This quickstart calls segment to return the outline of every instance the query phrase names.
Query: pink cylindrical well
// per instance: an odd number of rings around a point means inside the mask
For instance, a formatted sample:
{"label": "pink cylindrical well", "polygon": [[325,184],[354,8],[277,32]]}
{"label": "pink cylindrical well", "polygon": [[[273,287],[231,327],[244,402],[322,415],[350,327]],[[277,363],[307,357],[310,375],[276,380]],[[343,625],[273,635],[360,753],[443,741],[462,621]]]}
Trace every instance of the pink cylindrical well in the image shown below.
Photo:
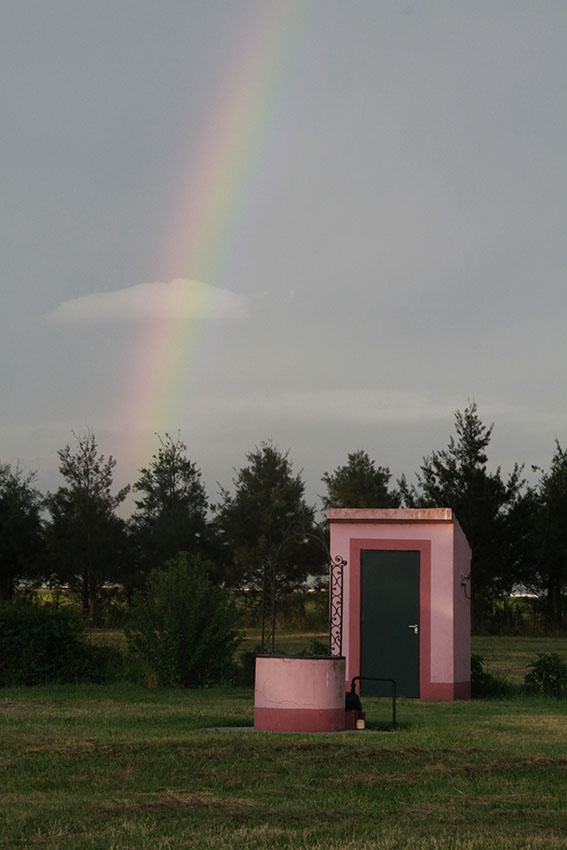
{"label": "pink cylindrical well", "polygon": [[256,659],[256,671],[254,709],[254,728],[263,731],[296,732],[320,732],[341,731],[345,729],[345,659],[341,657],[313,657],[261,656]]}

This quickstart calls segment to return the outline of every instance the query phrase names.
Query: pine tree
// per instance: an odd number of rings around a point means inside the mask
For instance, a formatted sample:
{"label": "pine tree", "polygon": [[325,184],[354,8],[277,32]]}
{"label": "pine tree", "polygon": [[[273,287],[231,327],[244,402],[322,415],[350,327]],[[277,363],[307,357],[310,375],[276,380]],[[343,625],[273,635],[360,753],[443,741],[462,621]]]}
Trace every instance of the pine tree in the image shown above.
{"label": "pine tree", "polygon": [[166,433],[163,438],[158,436],[160,445],[149,466],[140,469],[140,477],[132,489],[140,496],[135,501],[136,508],[131,524],[139,564],[143,574],[162,566],[181,551],[207,558],[210,553],[207,513],[208,502],[200,471],[192,461],[188,459],[186,446],[179,436],[175,439]]}
{"label": "pine tree", "polygon": [[534,589],[543,594],[545,598],[546,625],[551,629],[560,629],[565,626],[567,614],[566,592],[567,588],[567,453],[556,440],[550,470],[541,475],[536,495],[537,503],[534,526],[535,530]]}
{"label": "pine tree", "polygon": [[246,455],[248,465],[240,469],[233,480],[234,493],[221,489],[221,503],[216,509],[216,527],[225,551],[224,566],[226,580],[236,586],[260,589],[266,564],[277,562],[277,584],[283,588],[291,588],[302,583],[309,574],[317,574],[328,565],[322,565],[321,551],[301,532],[312,530],[314,510],[306,505],[304,498],[305,487],[300,474],[294,474],[289,456],[268,441]]}
{"label": "pine tree", "polygon": [[40,558],[44,547],[43,531],[40,514],[42,498],[35,486],[36,473],[25,474],[19,466],[13,468],[8,464],[0,464],[0,600],[11,600],[19,582],[33,582],[38,579],[41,569]]}
{"label": "pine tree", "polygon": [[327,494],[321,498],[325,509],[333,507],[356,508],[394,508],[400,506],[400,497],[398,492],[389,490],[389,485],[391,474],[387,467],[377,466],[365,451],[359,450],[349,454],[345,465],[338,467],[331,473],[326,472],[321,479],[327,488]]}
{"label": "pine tree", "polygon": [[410,487],[404,480],[398,481],[404,502],[408,506],[450,507],[453,511],[467,538],[472,550],[471,575],[473,620],[477,628],[488,627],[496,600],[510,593],[515,584],[522,581],[525,569],[526,541],[525,517],[528,495],[522,475],[523,468],[517,463],[505,481],[499,467],[493,472],[489,472],[487,451],[491,441],[493,425],[487,426],[480,419],[476,403],[472,402],[464,411],[455,412],[455,436],[451,436],[446,449],[434,452],[424,459],[418,474],[418,487]]}
{"label": "pine tree", "polygon": [[128,486],[113,494],[113,480],[116,461],[112,456],[105,458],[99,451],[94,433],[89,429],[84,435],[75,435],[77,445],[74,452],[68,444],[58,452],[60,472],[66,484],[48,496],[46,502],[51,518],[47,528],[47,538],[52,571],[59,583],[66,584],[80,598],[84,615],[93,620],[104,584],[120,581],[126,557],[127,543],[125,523],[115,512],[130,490]]}

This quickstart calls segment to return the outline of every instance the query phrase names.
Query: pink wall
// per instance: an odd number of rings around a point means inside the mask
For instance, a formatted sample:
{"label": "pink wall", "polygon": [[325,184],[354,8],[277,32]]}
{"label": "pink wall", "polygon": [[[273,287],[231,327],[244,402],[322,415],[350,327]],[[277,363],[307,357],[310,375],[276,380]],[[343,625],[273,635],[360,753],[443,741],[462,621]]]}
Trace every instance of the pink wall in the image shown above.
{"label": "pink wall", "polygon": [[343,654],[346,658],[346,680],[348,686],[353,676],[360,674],[360,609],[361,553],[362,549],[399,550],[418,550],[420,554],[420,697],[427,699],[452,699],[470,697],[470,622],[469,601],[461,582],[462,577],[468,575],[470,567],[470,549],[462,531],[450,508],[429,509],[331,509],[328,513],[331,536],[331,557],[342,556],[348,561],[343,582]]}

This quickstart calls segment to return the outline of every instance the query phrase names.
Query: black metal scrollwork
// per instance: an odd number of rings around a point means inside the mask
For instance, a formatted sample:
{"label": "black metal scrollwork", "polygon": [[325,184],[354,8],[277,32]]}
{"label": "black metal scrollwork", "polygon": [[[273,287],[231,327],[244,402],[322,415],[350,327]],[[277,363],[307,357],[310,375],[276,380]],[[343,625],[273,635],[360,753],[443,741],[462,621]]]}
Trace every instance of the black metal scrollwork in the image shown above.
{"label": "black metal scrollwork", "polygon": [[343,584],[344,570],[348,563],[342,556],[338,555],[330,560],[329,591],[330,646],[330,652],[331,656],[342,656],[342,651],[343,603]]}

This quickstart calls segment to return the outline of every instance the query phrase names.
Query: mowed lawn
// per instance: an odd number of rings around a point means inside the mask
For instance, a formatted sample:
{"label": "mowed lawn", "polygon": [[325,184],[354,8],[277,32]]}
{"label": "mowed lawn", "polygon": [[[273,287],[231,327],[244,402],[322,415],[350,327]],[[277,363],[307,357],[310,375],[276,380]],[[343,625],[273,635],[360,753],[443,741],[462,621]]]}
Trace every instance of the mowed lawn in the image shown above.
{"label": "mowed lawn", "polygon": [[[297,848],[361,850],[368,848],[426,848],[461,850],[468,848],[567,848],[567,701],[524,698],[448,703],[399,700],[397,732],[385,731],[390,711],[388,700],[363,700],[369,728],[362,732],[316,735],[259,733],[243,730],[254,722],[252,690],[216,688],[198,691],[150,690],[137,686],[115,685],[0,690],[0,848],[171,850],[177,848]],[[483,647],[472,647],[501,671],[507,666],[501,652],[514,654],[513,673],[517,680],[526,673],[523,652],[529,652],[528,663],[538,651],[567,651],[567,641],[547,643],[530,652],[521,640],[486,638]]]}

